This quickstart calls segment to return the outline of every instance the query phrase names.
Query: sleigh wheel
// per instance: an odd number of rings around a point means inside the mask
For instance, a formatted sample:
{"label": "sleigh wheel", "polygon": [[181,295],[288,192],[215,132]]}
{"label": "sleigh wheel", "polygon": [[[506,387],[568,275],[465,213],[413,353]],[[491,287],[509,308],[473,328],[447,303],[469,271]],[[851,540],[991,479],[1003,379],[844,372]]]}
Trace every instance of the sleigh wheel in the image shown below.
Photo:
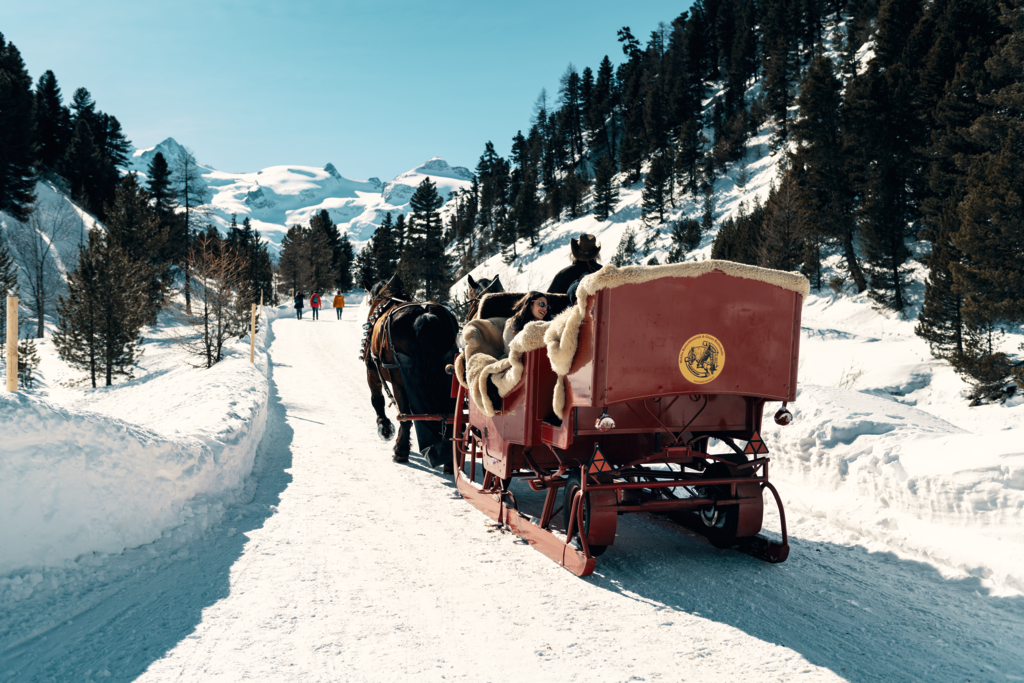
{"label": "sleigh wheel", "polygon": [[[763,504],[758,483],[741,483],[736,485],[737,496],[733,497],[730,485],[715,485],[697,488],[698,495],[718,501],[736,500],[736,504],[714,505],[699,511],[698,515],[704,527],[704,534],[715,547],[726,548],[734,546],[740,537],[753,536],[760,530],[763,516]],[[704,479],[727,479],[735,476],[726,463],[713,463],[706,468],[703,475]]]}
{"label": "sleigh wheel", "polygon": [[[591,555],[595,557],[604,553],[608,546],[614,542],[617,522],[616,497],[614,491],[591,491],[583,495],[582,519],[576,521],[577,533],[582,529],[587,541]],[[565,488],[565,495],[563,507],[563,519],[568,535],[576,494],[582,489],[580,473],[574,472],[567,477]]]}
{"label": "sleigh wheel", "polygon": [[[739,512],[737,505],[714,505],[709,508],[700,510],[698,514],[705,528],[705,535],[714,546],[720,548],[727,548],[735,544]],[[730,487],[727,485],[699,487],[698,492],[701,496],[718,500],[724,500],[730,498]],[[703,475],[705,479],[727,478],[731,476],[727,465],[723,463],[713,463],[706,468]]]}

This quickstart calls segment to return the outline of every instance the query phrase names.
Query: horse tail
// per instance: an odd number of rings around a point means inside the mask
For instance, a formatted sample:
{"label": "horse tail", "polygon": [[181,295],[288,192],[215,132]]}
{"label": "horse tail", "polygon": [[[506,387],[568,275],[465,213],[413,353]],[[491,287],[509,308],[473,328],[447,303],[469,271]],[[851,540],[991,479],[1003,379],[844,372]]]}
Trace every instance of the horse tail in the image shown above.
{"label": "horse tail", "polygon": [[425,382],[431,396],[446,399],[442,402],[447,404],[450,390],[450,379],[445,371],[445,366],[449,361],[448,357],[455,346],[456,324],[452,321],[449,312],[443,317],[427,308],[425,312],[417,317],[413,324],[415,339],[415,362],[418,372]]}

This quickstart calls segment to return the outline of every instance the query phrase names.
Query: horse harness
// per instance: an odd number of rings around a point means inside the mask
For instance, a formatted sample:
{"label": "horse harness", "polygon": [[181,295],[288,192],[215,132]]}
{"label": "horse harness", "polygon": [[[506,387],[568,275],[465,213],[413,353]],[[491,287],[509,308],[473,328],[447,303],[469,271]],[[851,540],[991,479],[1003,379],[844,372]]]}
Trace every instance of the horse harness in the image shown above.
{"label": "horse harness", "polygon": [[[391,376],[390,371],[401,368],[399,363],[387,363],[383,358],[389,349],[393,358],[397,360],[395,349],[391,337],[391,319],[395,313],[405,308],[423,303],[431,303],[443,307],[449,314],[449,320],[455,328],[455,332],[458,333],[458,327],[454,313],[447,306],[433,302],[407,302],[391,297],[387,297],[374,308],[367,322],[363,324],[364,333],[360,354],[360,360],[365,362],[366,354],[370,355],[382,384],[392,406],[397,406],[397,402],[390,388]],[[383,334],[379,350],[375,349],[373,341],[375,328],[383,317]],[[387,378],[383,375],[387,371]]]}

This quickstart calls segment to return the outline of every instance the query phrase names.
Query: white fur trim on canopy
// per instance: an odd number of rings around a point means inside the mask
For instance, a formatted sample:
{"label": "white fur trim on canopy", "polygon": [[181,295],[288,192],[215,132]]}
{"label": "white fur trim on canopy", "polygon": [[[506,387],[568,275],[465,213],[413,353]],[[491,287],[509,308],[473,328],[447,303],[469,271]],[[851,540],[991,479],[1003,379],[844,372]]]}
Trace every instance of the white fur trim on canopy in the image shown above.
{"label": "white fur trim on canopy", "polygon": [[456,366],[460,382],[469,389],[472,400],[488,416],[496,414],[486,393],[486,382],[489,376],[502,397],[511,391],[521,379],[523,368],[522,356],[528,351],[546,346],[551,365],[558,377],[553,398],[553,410],[560,418],[564,418],[565,402],[564,377],[569,374],[577,349],[580,326],[585,316],[589,298],[602,289],[609,289],[628,284],[639,284],[663,278],[696,277],[718,271],[730,276],[754,280],[795,292],[805,300],[809,293],[809,282],[803,275],[720,260],[710,260],[654,266],[629,266],[620,268],[608,264],[597,272],[583,277],[576,291],[576,302],[550,322],[532,322],[511,341],[509,358],[499,359],[493,355],[495,349],[500,349],[504,318],[470,321],[463,330],[468,346]]}

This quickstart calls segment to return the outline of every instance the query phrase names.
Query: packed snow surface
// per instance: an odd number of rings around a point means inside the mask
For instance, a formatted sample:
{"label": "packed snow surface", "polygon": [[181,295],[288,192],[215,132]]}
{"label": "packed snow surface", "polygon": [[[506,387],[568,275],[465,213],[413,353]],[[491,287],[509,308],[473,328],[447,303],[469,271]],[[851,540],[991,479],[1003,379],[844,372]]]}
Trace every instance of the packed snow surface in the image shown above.
{"label": "packed snow surface", "polygon": [[[33,592],[0,594],[0,681],[50,680],[499,681],[511,680],[1016,681],[1024,665],[1024,603],[1018,595],[995,595],[976,577],[948,577],[933,564],[866,546],[860,533],[834,520],[801,512],[790,519],[792,553],[786,564],[769,565],[736,552],[719,550],[676,526],[647,515],[622,516],[616,543],[600,558],[594,576],[578,579],[511,535],[503,533],[455,493],[452,481],[414,457],[408,466],[390,462],[390,445],[377,439],[362,366],[355,361],[365,310],[355,309],[338,322],[328,309],[318,322],[282,317],[272,322],[269,338],[270,401],[253,474],[216,522],[185,526],[144,547],[16,577]],[[811,416],[846,394],[808,386],[797,439],[806,431],[838,444],[892,433],[911,425],[908,436],[955,434],[949,424],[898,404],[889,412],[894,429],[843,427],[859,410],[883,417],[873,398],[844,408],[834,430]],[[798,466],[774,477],[786,500],[799,477]],[[775,464],[800,456],[769,439]],[[768,515],[765,534],[778,538],[778,516]]]}

